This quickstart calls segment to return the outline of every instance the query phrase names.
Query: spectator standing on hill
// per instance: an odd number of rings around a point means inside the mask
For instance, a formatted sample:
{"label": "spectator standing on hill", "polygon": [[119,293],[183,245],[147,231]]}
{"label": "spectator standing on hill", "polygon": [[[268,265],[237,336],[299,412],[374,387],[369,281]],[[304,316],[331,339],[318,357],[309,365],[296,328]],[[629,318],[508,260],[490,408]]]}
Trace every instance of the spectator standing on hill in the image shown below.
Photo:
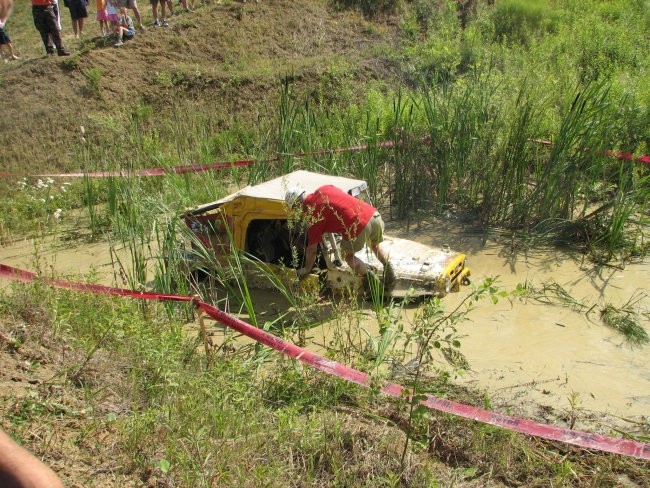
{"label": "spectator standing on hill", "polygon": [[69,56],[70,54],[65,48],[62,41],[57,19],[58,15],[58,10],[54,0],[31,0],[32,6],[32,13],[35,26],[41,36],[43,43],[48,54],[54,54],[54,47],[59,56]]}
{"label": "spectator standing on hill", "polygon": [[[62,30],[62,27],[59,8],[58,4],[58,0],[53,0],[53,7],[56,17],[56,25],[60,34]],[[55,50],[55,45],[51,33],[48,37],[48,53],[53,54]]]}
{"label": "spectator standing on hill", "polygon": [[9,13],[9,9],[6,9],[6,11],[0,11],[0,55],[3,50],[3,46],[7,46],[8,51],[10,60],[15,60],[20,59],[15,54],[14,50],[13,45],[9,37],[6,33],[4,29],[7,19]]}
{"label": "spectator standing on hill", "polygon": [[186,12],[193,12],[194,7],[194,3],[193,0],[192,0],[192,4],[191,8],[189,7],[188,6],[187,0],[179,0],[179,2]]}
{"label": "spectator standing on hill", "polygon": [[106,4],[108,20],[110,24],[111,31],[114,32],[116,31],[118,24],[119,17],[118,14],[117,0],[106,0]]}
{"label": "spectator standing on hill", "polygon": [[[166,11],[168,4],[168,0],[150,0],[152,8],[152,12],[154,19],[153,26],[157,27],[161,26],[166,27],[169,25],[166,19]],[[162,17],[160,21],[159,20],[158,11],[158,7],[160,3]]]}
{"label": "spectator standing on hill", "polygon": [[109,19],[107,9],[106,0],[96,0],[96,19],[100,25],[100,31],[102,36],[106,36],[110,34]]}
{"label": "spectator standing on hill", "polygon": [[0,0],[0,18],[8,18],[11,12],[13,5],[13,0]]}
{"label": "spectator standing on hill", "polygon": [[116,29],[117,40],[115,44],[116,47],[123,45],[123,41],[132,39],[135,35],[135,30],[134,25],[132,19],[127,14],[126,7],[121,7],[120,11],[120,15],[118,21],[118,25]]}
{"label": "spectator standing on hill", "polygon": [[140,12],[137,4],[137,0],[118,0],[116,5],[120,8],[124,7],[132,10],[138,23],[140,29],[143,30],[144,28],[143,24],[142,24]]}
{"label": "spectator standing on hill", "polygon": [[76,39],[83,35],[83,31],[84,19],[88,17],[88,13],[87,8],[88,4],[88,0],[64,0],[64,5],[69,9],[72,22],[73,29]]}

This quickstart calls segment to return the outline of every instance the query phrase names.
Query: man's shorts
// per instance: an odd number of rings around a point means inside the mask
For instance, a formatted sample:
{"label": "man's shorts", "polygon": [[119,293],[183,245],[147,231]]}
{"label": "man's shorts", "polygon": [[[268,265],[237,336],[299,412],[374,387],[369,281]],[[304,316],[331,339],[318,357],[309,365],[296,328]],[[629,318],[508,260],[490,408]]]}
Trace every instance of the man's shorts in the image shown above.
{"label": "man's shorts", "polygon": [[117,0],[117,1],[118,8],[127,7],[125,8],[133,9],[137,5],[136,0]]}
{"label": "man's shorts", "polygon": [[342,240],[341,243],[341,249],[347,254],[355,253],[361,250],[365,244],[376,245],[383,241],[384,222],[379,212],[376,212],[367,224],[355,238],[350,241]]}
{"label": "man's shorts", "polygon": [[11,41],[9,37],[4,30],[5,29],[0,28],[0,45],[4,45],[11,44]]}

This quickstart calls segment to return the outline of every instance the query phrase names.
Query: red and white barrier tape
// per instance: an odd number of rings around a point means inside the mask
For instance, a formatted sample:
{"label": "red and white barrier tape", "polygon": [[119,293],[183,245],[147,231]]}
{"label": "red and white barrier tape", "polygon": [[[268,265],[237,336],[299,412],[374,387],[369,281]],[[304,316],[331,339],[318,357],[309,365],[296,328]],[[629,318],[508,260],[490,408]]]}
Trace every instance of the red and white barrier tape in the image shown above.
{"label": "red and white barrier tape", "polygon": [[[251,159],[228,162],[220,162],[205,164],[188,165],[165,168],[145,168],[129,170],[90,172],[60,173],[46,173],[23,175],[8,173],[0,173],[0,177],[34,177],[38,178],[55,177],[78,178],[82,177],[95,178],[118,177],[134,177],[161,176],[169,174],[203,173],[203,172],[224,170],[256,164],[256,160]],[[373,145],[360,145],[343,148],[306,152],[292,153],[293,156],[298,157],[366,151],[371,147],[382,148],[394,148],[398,143],[394,141],[383,141]],[[606,155],[622,160],[650,163],[650,155],[635,157],[630,153],[606,151]],[[532,142],[549,147],[554,143],[547,140],[531,140]],[[280,160],[280,155],[263,161],[267,163]],[[431,137],[424,137],[423,141],[429,141]]]}
{"label": "red and white barrier tape", "polygon": [[[191,302],[213,319],[230,328],[258,342],[325,373],[341,378],[364,387],[371,387],[371,379],[369,375],[314,353],[248,324],[239,319],[228,314],[211,305],[188,296],[165,294],[154,292],[138,292],[125,289],[54,279],[39,278],[36,274],[0,263],[0,277],[26,282],[40,279],[44,283],[62,288],[151,300],[167,301]],[[420,403],[429,408],[537,437],[602,451],[650,460],[650,444],[626,439],[615,438],[573,430],[496,413],[431,395],[426,395],[427,399]],[[396,397],[408,396],[409,390],[397,384],[388,382],[380,389],[383,393]]]}
{"label": "red and white barrier tape", "polygon": [[[161,167],[155,168],[145,168],[129,170],[90,172],[58,173],[22,174],[4,173],[0,172],[0,177],[11,177],[52,178],[56,177],[69,178],[80,178],[84,177],[93,178],[120,177],[136,177],[159,176],[170,174],[201,173],[211,171],[217,171],[231,169],[237,167],[243,167],[255,164],[257,160],[251,159],[228,162],[221,162],[180,166],[165,168]],[[339,148],[307,152],[292,153],[291,155],[295,157],[314,156],[330,154],[337,154],[347,152],[356,152],[368,150],[372,146],[364,145],[358,145],[345,148]],[[373,147],[382,148],[389,148],[394,146],[396,142],[390,141],[376,143]],[[280,160],[281,156],[262,160],[267,163]]]}
{"label": "red and white barrier tape", "polygon": [[[607,150],[605,154],[616,159],[628,161],[634,161],[644,163],[650,163],[650,155],[645,155],[639,156],[635,158],[632,153],[622,152],[618,152]],[[546,140],[531,139],[530,141],[547,147],[551,147],[554,143],[552,141]]]}

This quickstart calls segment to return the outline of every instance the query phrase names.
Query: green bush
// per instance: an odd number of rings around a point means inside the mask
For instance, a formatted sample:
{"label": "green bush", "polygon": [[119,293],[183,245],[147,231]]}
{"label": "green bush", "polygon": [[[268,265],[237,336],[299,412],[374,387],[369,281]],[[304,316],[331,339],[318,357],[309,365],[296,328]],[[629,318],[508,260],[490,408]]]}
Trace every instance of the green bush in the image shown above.
{"label": "green bush", "polygon": [[492,12],[495,39],[500,42],[518,43],[524,45],[529,45],[531,36],[545,32],[555,32],[557,23],[556,16],[546,1],[542,0],[504,0],[496,4]]}

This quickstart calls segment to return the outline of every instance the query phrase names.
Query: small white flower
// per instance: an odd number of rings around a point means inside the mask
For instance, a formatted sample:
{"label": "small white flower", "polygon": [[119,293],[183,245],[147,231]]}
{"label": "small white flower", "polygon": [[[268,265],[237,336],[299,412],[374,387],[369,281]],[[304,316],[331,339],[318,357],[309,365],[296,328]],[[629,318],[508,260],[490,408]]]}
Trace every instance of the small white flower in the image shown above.
{"label": "small white flower", "polygon": [[41,188],[45,188],[46,186],[44,182],[40,179],[38,179],[35,185],[35,187],[39,189]]}
{"label": "small white flower", "polygon": [[57,208],[53,215],[53,216],[55,220],[59,220],[62,214],[62,210],[63,209]]}
{"label": "small white flower", "polygon": [[67,190],[65,186],[61,186],[61,191],[65,193],[66,191],[67,193]]}
{"label": "small white flower", "polygon": [[85,133],[85,128],[84,126],[80,126],[80,131],[83,136]]}
{"label": "small white flower", "polygon": [[41,198],[38,200],[42,203],[44,203],[47,201],[43,198]]}
{"label": "small white flower", "polygon": [[46,180],[46,182],[49,186],[50,185],[54,183],[54,180],[53,179],[48,177]]}
{"label": "small white flower", "polygon": [[52,196],[51,194],[49,197],[50,200],[53,200],[54,198],[53,194]]}

